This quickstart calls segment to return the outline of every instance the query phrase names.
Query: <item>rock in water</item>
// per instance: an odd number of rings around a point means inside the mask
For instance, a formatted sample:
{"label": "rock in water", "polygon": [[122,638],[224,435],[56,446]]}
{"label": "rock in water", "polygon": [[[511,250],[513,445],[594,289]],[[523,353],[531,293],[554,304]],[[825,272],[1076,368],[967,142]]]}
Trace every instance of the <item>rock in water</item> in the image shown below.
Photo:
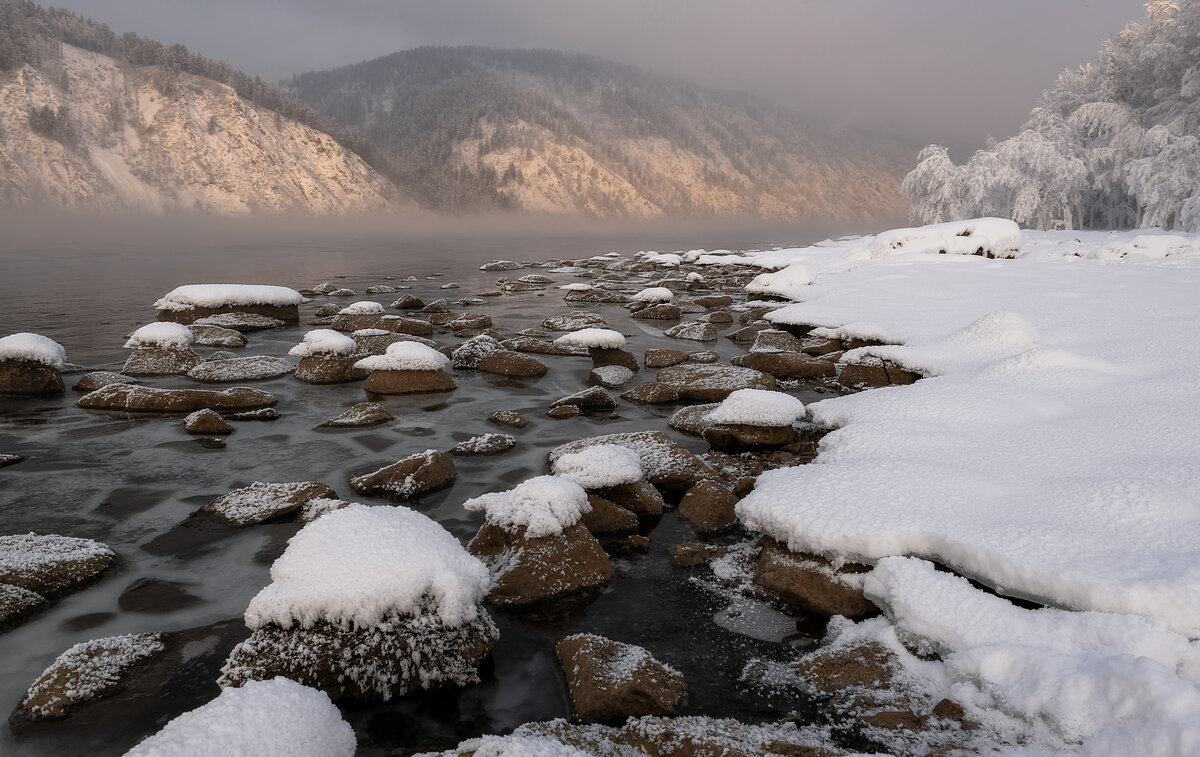
{"label": "rock in water", "polygon": [[852,619],[876,614],[878,610],[862,593],[863,574],[871,570],[870,566],[851,563],[835,569],[827,560],[819,556],[792,552],[783,544],[765,535],[760,541],[761,550],[754,582],[785,601],[809,612],[828,617],[839,615]]}
{"label": "rock in water", "polygon": [[90,392],[107,385],[119,383],[140,384],[139,380],[116,372],[104,371],[94,371],[81,376],[73,387],[76,392]]}
{"label": "rock in water", "polygon": [[192,324],[187,328],[192,332],[195,344],[205,346],[228,347],[244,347],[247,343],[246,337],[239,331],[218,326]]}
{"label": "rock in water", "polygon": [[322,427],[342,428],[347,427],[369,427],[385,423],[394,419],[390,412],[381,404],[374,402],[362,402],[356,404],[345,412],[323,424]]}
{"label": "rock in water", "polygon": [[647,479],[653,485],[665,491],[685,492],[700,480],[721,480],[720,474],[698,457],[675,442],[665,433],[660,431],[642,431],[592,437],[561,445],[550,451],[549,458],[552,463],[563,455],[577,452],[591,446],[602,444],[613,444],[626,447],[638,453]]}
{"label": "rock in water", "polygon": [[298,322],[298,316],[293,319],[273,316],[251,311],[238,311],[222,313],[198,318],[191,325],[215,326],[241,332],[252,332],[279,328],[290,322]]}
{"label": "rock in water", "polygon": [[455,390],[457,386],[450,374],[443,370],[372,370],[367,378],[364,387],[367,392],[375,394],[404,394],[449,391]]}
{"label": "rock in water", "polygon": [[491,352],[483,356],[478,363],[478,369],[487,373],[513,377],[536,377],[544,375],[548,372],[547,366],[534,358],[522,354],[518,352],[505,350]]}
{"label": "rock in water", "polygon": [[276,398],[268,393],[248,387],[235,387],[219,391],[190,389],[163,389],[125,384],[110,384],[83,396],[78,403],[79,407],[90,409],[119,410],[135,412],[188,413],[201,409],[228,410],[246,410],[269,407],[277,403]]}
{"label": "rock in water", "polygon": [[49,600],[77,589],[97,579],[113,562],[116,554],[104,544],[87,539],[28,533],[30,534],[0,536],[0,631],[17,625],[48,604]]}
{"label": "rock in water", "polygon": [[488,417],[488,421],[498,425],[514,428],[525,428],[529,423],[516,411],[506,410],[501,410],[493,413]]}
{"label": "rock in water", "polygon": [[551,407],[556,408],[564,406],[574,406],[583,411],[595,411],[612,410],[617,407],[616,402],[608,391],[602,387],[596,386],[559,399],[553,402]]}
{"label": "rock in water", "polygon": [[479,436],[473,437],[458,444],[451,450],[451,454],[459,456],[488,456],[502,454],[515,447],[516,440],[513,436],[505,434],[486,434]]}
{"label": "rock in water", "polygon": [[200,362],[200,357],[189,348],[167,348],[150,346],[137,348],[128,357],[122,369],[123,374],[134,376],[177,375],[186,373]]}
{"label": "rock in water", "polygon": [[351,487],[359,494],[370,496],[387,496],[405,500],[416,498],[425,493],[449,486],[453,483],[457,475],[452,457],[431,449],[410,456],[371,473],[351,478]]}
{"label": "rock in water", "polygon": [[235,429],[218,413],[209,409],[204,409],[188,415],[185,419],[185,429],[189,434],[210,435],[224,435],[232,433]]}
{"label": "rock in water", "polygon": [[670,386],[676,389],[680,399],[701,402],[719,402],[735,391],[746,388],[772,390],[776,389],[776,382],[771,376],[755,370],[731,366],[685,364],[668,367],[660,370],[657,375],[657,382]]}
{"label": "rock in water", "polygon": [[682,323],[667,329],[664,334],[673,338],[697,341],[716,341],[718,334],[716,327],[710,323],[695,321]]}
{"label": "rock in water", "polygon": [[212,514],[231,525],[244,526],[255,524],[300,510],[307,501],[319,498],[326,499],[337,498],[331,487],[319,482],[264,483],[256,482],[248,486],[234,490],[204,505],[201,510]]}
{"label": "rock in water", "polygon": [[187,372],[188,377],[200,382],[211,383],[270,379],[291,373],[295,367],[288,361],[282,358],[262,355],[205,361],[200,363]]}
{"label": "rock in water", "polygon": [[22,332],[0,338],[0,394],[12,394],[38,396],[54,396],[63,394],[66,390],[60,373],[66,368],[64,347],[56,342],[42,335]]}
{"label": "rock in water", "polygon": [[355,364],[365,356],[361,354],[342,355],[318,354],[302,357],[295,371],[295,377],[300,381],[313,384],[333,384],[364,380],[371,373],[367,370],[356,368]]}
{"label": "rock in water", "polygon": [[555,647],[555,652],[566,678],[573,706],[578,717],[585,723],[601,723],[645,715],[672,715],[684,704],[687,694],[686,682],[678,671],[656,659],[644,648],[619,642],[592,634],[580,634],[563,638]]}
{"label": "rock in water", "polygon": [[663,349],[649,349],[644,352],[644,361],[646,369],[656,369],[663,368],[683,363],[687,360],[687,353],[681,350]]}
{"label": "rock in water", "polygon": [[739,499],[724,484],[714,481],[701,481],[688,490],[679,504],[679,514],[691,523],[696,532],[702,536],[714,535],[730,529],[737,523],[734,507]]}

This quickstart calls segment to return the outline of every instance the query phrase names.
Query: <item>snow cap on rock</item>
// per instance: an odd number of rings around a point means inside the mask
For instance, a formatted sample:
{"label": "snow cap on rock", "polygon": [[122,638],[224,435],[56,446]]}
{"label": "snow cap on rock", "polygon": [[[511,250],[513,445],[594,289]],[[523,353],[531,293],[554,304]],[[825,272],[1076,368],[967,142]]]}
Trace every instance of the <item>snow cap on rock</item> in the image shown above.
{"label": "snow cap on rock", "polygon": [[346,355],[353,354],[358,351],[357,342],[341,333],[331,329],[316,329],[306,333],[302,343],[296,345],[290,349],[288,354],[293,356],[306,357],[316,355]]}
{"label": "snow cap on rock", "polygon": [[597,328],[585,328],[564,335],[555,339],[554,343],[561,346],[612,349],[618,349],[626,345],[626,338],[619,332],[611,329]]}
{"label": "snow cap on rock", "polygon": [[776,427],[789,426],[806,413],[803,403],[794,397],[783,392],[754,389],[741,389],[733,392],[705,417],[706,423],[715,424],[746,425],[764,427]]}
{"label": "snow cap on rock", "polygon": [[129,349],[147,347],[169,349],[178,349],[190,347],[194,340],[194,334],[187,326],[170,322],[155,322],[144,325],[132,333],[123,347]]}
{"label": "snow cap on rock", "polygon": [[638,453],[626,447],[612,444],[600,444],[584,448],[577,452],[565,454],[555,460],[552,467],[555,476],[571,481],[588,490],[634,483],[644,478],[641,459]]}
{"label": "snow cap on rock", "polygon": [[66,357],[65,350],[61,344],[42,335],[26,332],[21,332],[0,338],[0,360],[16,360],[38,362],[59,370],[64,367]]}
{"label": "snow cap on rock", "polygon": [[467,501],[463,505],[467,510],[484,512],[488,523],[513,532],[524,525],[527,537],[534,538],[561,534],[563,530],[577,523],[583,515],[591,511],[586,492],[575,482],[555,476],[539,476],[527,480],[507,492],[485,494]]}
{"label": "snow cap on rock", "polygon": [[416,342],[403,341],[389,345],[384,355],[371,356],[356,362],[353,367],[368,370],[384,370],[405,371],[428,370],[444,370],[450,366],[450,359],[440,352],[432,348]]}
{"label": "snow cap on rock", "polygon": [[271,306],[287,306],[298,305],[305,301],[303,296],[293,289],[279,286],[234,284],[192,284],[178,287],[165,295],[153,304],[158,310],[183,311],[199,308],[215,308],[235,306],[266,305]]}

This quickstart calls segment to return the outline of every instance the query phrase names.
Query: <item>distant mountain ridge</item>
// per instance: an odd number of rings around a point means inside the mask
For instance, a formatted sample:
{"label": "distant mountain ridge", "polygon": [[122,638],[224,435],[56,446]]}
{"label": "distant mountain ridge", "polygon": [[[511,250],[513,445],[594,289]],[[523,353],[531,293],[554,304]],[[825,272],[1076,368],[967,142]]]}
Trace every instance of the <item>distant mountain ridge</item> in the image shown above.
{"label": "distant mountain ridge", "polygon": [[883,218],[903,212],[906,205],[899,191],[900,178],[910,165],[911,147],[812,127],[793,113],[754,96],[705,89],[596,57],[545,50],[426,47],[332,70],[301,74],[282,84],[285,91],[373,142],[387,173],[429,207],[451,210],[499,207],[604,217],[651,217],[663,215],[747,215],[771,218]]}

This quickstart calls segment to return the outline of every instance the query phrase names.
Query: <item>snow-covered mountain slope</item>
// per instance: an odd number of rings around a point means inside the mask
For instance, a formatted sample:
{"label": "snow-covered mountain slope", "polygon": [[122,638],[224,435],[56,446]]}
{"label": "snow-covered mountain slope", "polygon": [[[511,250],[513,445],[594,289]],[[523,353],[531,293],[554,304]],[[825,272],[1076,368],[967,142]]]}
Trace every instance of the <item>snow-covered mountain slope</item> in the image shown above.
{"label": "snow-covered mountain slope", "polygon": [[195,209],[224,214],[294,211],[321,214],[349,214],[382,210],[393,203],[398,192],[390,182],[326,134],[239,97],[230,86],[183,72],[167,77],[159,66],[140,66],[62,43],[45,43],[34,65],[28,63],[0,73],[0,203],[14,205],[42,203],[75,208],[152,210]]}

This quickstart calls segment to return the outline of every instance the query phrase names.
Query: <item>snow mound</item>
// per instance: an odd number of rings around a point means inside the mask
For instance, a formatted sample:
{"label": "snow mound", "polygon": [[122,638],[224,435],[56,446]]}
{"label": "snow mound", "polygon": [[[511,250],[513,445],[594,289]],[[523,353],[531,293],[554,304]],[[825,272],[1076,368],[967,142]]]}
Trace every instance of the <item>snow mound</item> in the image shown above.
{"label": "snow mound", "polygon": [[369,301],[359,301],[342,308],[339,312],[340,315],[360,315],[381,314],[385,313],[383,305],[377,302]]}
{"label": "snow mound", "polygon": [[640,455],[627,447],[611,444],[599,444],[582,449],[577,452],[565,454],[553,461],[552,468],[554,475],[569,480],[588,490],[610,487],[640,481],[644,476]]}
{"label": "snow mound", "polygon": [[866,256],[873,260],[900,254],[939,254],[962,255],[980,254],[997,258],[1015,258],[1020,254],[1022,237],[1019,226],[1011,220],[998,218],[980,218],[970,220],[891,230],[877,235],[867,247]]}
{"label": "snow mound", "polygon": [[597,328],[586,328],[566,334],[555,339],[554,343],[562,346],[607,349],[618,349],[626,345],[626,338],[619,332],[611,329]]}
{"label": "snow mound", "polygon": [[674,293],[669,289],[665,287],[652,287],[644,289],[633,295],[630,301],[635,302],[661,303],[668,302],[674,299]]}
{"label": "snow mound", "polygon": [[174,349],[188,348],[194,342],[194,334],[187,326],[170,322],[155,322],[144,325],[133,332],[123,347],[130,349],[147,347],[151,348]]}
{"label": "snow mound", "polygon": [[[305,333],[302,343],[296,345],[289,350],[289,355],[301,357],[306,357],[316,355],[350,355],[358,351],[358,345],[353,339],[337,331],[330,329],[316,329]],[[381,330],[380,334],[390,333]],[[359,336],[359,331],[354,333]]]}
{"label": "snow mound", "polygon": [[568,283],[570,284],[561,285],[556,288],[561,290],[572,291],[587,291],[593,289],[593,285],[581,283]]}
{"label": "snow mound", "polygon": [[802,402],[794,397],[782,392],[754,389],[741,389],[733,392],[712,411],[705,416],[705,422],[711,424],[747,425],[765,427],[776,427],[789,426],[807,412]]}
{"label": "snow mound", "polygon": [[66,355],[65,350],[61,344],[42,335],[26,332],[21,332],[0,338],[0,360],[16,360],[36,362],[41,363],[61,371],[65,365]]}
{"label": "snow mound", "polygon": [[466,510],[484,512],[487,522],[512,532],[524,526],[529,539],[561,534],[563,530],[577,523],[583,515],[591,511],[586,492],[575,482],[555,476],[539,476],[527,480],[507,492],[485,494],[466,501],[463,505]]}
{"label": "snow mound", "polygon": [[289,629],[294,623],[306,628],[321,620],[343,627],[369,628],[377,625],[390,615],[413,616],[434,612],[445,625],[456,627],[477,617],[477,606],[488,590],[489,576],[486,566],[466,551],[454,536],[428,517],[403,506],[376,507],[354,504],[326,514],[298,531],[271,569],[272,583],[255,595],[244,614],[248,628],[255,629],[272,623]]}
{"label": "snow mound", "polygon": [[1129,239],[1121,239],[1095,251],[1091,256],[1103,260],[1116,260],[1128,257],[1156,259],[1188,257],[1200,257],[1200,242],[1194,237],[1172,234],[1142,234]]}
{"label": "snow mound", "polygon": [[265,681],[249,681],[243,687],[223,689],[217,698],[172,720],[161,730],[126,753],[126,757],[353,757],[357,744],[353,730],[325,693],[281,677]]}
{"label": "snow mound", "polygon": [[423,344],[407,341],[402,341],[389,345],[384,355],[371,356],[358,361],[354,364],[355,368],[370,370],[416,371],[421,370],[444,370],[450,366],[450,359],[440,352]]}
{"label": "snow mound", "polygon": [[637,254],[639,262],[660,266],[669,267],[677,267],[683,262],[683,256],[675,253],[660,253],[652,251],[644,251]]}
{"label": "snow mound", "polygon": [[796,263],[774,272],[760,274],[753,279],[745,288],[748,294],[787,296],[791,290],[809,285],[814,281],[815,275],[811,268],[803,264]]}
{"label": "snow mound", "polygon": [[287,306],[298,305],[305,301],[298,291],[280,286],[232,284],[193,284],[178,287],[165,295],[153,304],[158,310],[183,311],[198,308],[212,308],[259,305],[274,306]]}

